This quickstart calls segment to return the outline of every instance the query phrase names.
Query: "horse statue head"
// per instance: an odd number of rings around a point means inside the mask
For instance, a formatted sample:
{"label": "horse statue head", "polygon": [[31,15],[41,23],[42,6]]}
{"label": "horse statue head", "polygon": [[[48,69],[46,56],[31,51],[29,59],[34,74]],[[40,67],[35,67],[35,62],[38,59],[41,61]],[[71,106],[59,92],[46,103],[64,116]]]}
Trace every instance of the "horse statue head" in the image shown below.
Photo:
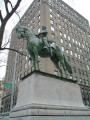
{"label": "horse statue head", "polygon": [[23,27],[19,26],[16,26],[15,28],[17,37],[20,39],[25,37],[25,35],[23,34],[25,34],[24,30],[25,31]]}
{"label": "horse statue head", "polygon": [[27,27],[23,26],[21,26],[17,25],[15,28],[16,34],[19,39],[24,38],[28,37],[26,36],[31,36],[35,34]]}

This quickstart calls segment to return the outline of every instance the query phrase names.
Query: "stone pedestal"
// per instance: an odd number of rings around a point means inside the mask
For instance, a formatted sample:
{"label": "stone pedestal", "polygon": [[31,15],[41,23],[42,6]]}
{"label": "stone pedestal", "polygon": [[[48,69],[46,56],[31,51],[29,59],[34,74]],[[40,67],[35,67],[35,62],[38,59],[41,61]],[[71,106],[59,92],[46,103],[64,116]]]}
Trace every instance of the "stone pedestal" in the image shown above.
{"label": "stone pedestal", "polygon": [[[76,117],[76,120],[80,120],[83,115],[83,119],[82,120],[88,120],[90,119],[90,111],[85,107],[83,103],[79,85],[77,85],[74,81],[67,79],[65,79],[52,75],[36,71],[34,71],[34,72],[22,79],[24,80],[20,82],[19,87],[17,102],[16,106],[13,109],[10,114],[10,116],[11,120],[19,120],[20,117],[20,120],[58,120],[70,120],[70,117],[73,118],[73,116]],[[62,118],[63,115],[63,119]]]}

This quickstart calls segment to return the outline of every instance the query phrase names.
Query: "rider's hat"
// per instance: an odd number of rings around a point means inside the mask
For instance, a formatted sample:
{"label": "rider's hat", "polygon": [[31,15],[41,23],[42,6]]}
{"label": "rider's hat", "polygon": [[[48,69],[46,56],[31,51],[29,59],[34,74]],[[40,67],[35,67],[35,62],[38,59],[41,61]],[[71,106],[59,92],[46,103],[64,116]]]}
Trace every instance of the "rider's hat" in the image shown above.
{"label": "rider's hat", "polygon": [[42,30],[46,29],[46,27],[44,26],[42,26]]}

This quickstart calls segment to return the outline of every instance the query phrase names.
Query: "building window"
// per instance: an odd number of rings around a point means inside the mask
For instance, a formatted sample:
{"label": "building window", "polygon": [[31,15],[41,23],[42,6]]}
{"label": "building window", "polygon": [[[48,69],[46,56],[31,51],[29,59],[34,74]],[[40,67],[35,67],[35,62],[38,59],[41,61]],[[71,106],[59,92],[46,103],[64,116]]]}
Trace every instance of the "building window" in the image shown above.
{"label": "building window", "polygon": [[89,66],[87,64],[87,68],[89,71]]}
{"label": "building window", "polygon": [[80,62],[80,66],[82,67],[82,62]]}
{"label": "building window", "polygon": [[72,59],[72,63],[75,64],[75,62],[73,58]]}
{"label": "building window", "polygon": [[80,83],[82,83],[82,79],[80,77]]}
{"label": "building window", "polygon": [[59,17],[59,14],[56,15]]}
{"label": "building window", "polygon": [[76,76],[75,79],[76,80],[78,80]]}
{"label": "building window", "polygon": [[35,16],[33,19],[35,20]]}
{"label": "building window", "polygon": [[34,68],[32,65],[31,69],[31,73],[34,69]]}
{"label": "building window", "polygon": [[55,34],[52,33],[51,36],[54,40],[55,38]]}
{"label": "building window", "polygon": [[73,55],[73,53],[74,52],[70,51],[71,55]]}
{"label": "building window", "polygon": [[51,13],[52,11],[52,9],[48,9],[50,10]]}
{"label": "building window", "polygon": [[76,45],[78,43],[76,40]]}
{"label": "building window", "polygon": [[77,57],[77,53],[75,53],[75,57]]}
{"label": "building window", "polygon": [[61,39],[61,43],[63,43],[63,39]]}
{"label": "building window", "polygon": [[62,47],[62,51],[64,51],[64,47]]}
{"label": "building window", "polygon": [[67,41],[65,41],[65,45],[67,45]]}
{"label": "building window", "polygon": [[39,20],[38,25],[40,25],[40,21]]}
{"label": "building window", "polygon": [[87,100],[87,106],[89,106],[89,100]]}
{"label": "building window", "polygon": [[50,20],[50,23],[53,24],[54,23],[53,20]]}
{"label": "building window", "polygon": [[27,67],[27,63],[25,63],[25,70]]}
{"label": "building window", "polygon": [[54,33],[54,27],[51,26],[51,29]]}
{"label": "building window", "polygon": [[40,2],[38,5],[38,8],[40,8]]}
{"label": "building window", "polygon": [[80,42],[78,43],[79,45],[80,47]]}
{"label": "building window", "polygon": [[58,71],[55,70],[54,73],[54,75],[58,76],[56,75],[58,75]]}
{"label": "building window", "polygon": [[78,69],[78,72],[81,76],[81,72],[80,69]]}
{"label": "building window", "polygon": [[50,14],[51,19],[52,18],[52,14]]}
{"label": "building window", "polygon": [[69,50],[67,48],[66,53],[69,53]]}
{"label": "building window", "polygon": [[88,75],[86,71],[85,72],[86,77],[88,77]]}
{"label": "building window", "polygon": [[17,82],[19,82],[20,78],[19,76],[17,79]]}
{"label": "building window", "polygon": [[89,85],[89,81],[87,79],[86,81],[86,85]]}
{"label": "building window", "polygon": [[72,76],[70,74],[70,79],[72,79]]}
{"label": "building window", "polygon": [[69,43],[69,47],[71,47],[71,43]]}
{"label": "building window", "polygon": [[80,49],[81,54],[82,53],[82,49]]}
{"label": "building window", "polygon": [[74,39],[72,39],[72,40],[74,44]]}
{"label": "building window", "polygon": [[61,29],[61,25],[59,25],[59,29]]}
{"label": "building window", "polygon": [[30,69],[29,68],[27,72],[30,73]]}
{"label": "building window", "polygon": [[78,54],[79,59],[80,59],[80,55]]}
{"label": "building window", "polygon": [[63,20],[62,23],[63,24],[64,24]]}
{"label": "building window", "polygon": [[76,68],[74,66],[73,69],[74,73],[76,73]]}
{"label": "building window", "polygon": [[71,57],[67,56],[68,61],[70,62],[70,58]]}
{"label": "building window", "polygon": [[40,19],[40,14],[38,17],[39,21]]}
{"label": "building window", "polygon": [[60,36],[62,36],[62,32],[60,30]]}
{"label": "building window", "polygon": [[66,34],[64,34],[64,38],[66,38]]}
{"label": "building window", "polygon": [[77,65],[79,65],[79,61],[77,59]]}
{"label": "building window", "polygon": [[30,67],[30,61],[29,59],[28,64]]}
{"label": "building window", "polygon": [[40,10],[38,12],[40,15]]}
{"label": "building window", "polygon": [[70,36],[68,36],[68,40],[70,40]]}
{"label": "building window", "polygon": [[69,32],[68,28],[67,30],[67,34]]}
{"label": "building window", "polygon": [[51,0],[49,0],[49,3],[51,3]]}
{"label": "building window", "polygon": [[84,77],[84,71],[82,69],[82,74]]}
{"label": "building window", "polygon": [[38,33],[40,33],[40,28],[38,28]]}
{"label": "building window", "polygon": [[32,26],[30,26],[30,29],[32,29]]}
{"label": "building window", "polygon": [[27,74],[26,70],[24,73],[24,76],[28,75]]}

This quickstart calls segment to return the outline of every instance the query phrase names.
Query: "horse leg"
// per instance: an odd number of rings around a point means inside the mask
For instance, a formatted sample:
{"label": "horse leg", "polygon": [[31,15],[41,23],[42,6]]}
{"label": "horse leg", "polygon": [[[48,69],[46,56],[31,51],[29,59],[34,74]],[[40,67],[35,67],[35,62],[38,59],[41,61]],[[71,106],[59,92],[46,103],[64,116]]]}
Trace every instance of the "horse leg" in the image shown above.
{"label": "horse leg", "polygon": [[64,58],[60,48],[57,46],[56,49],[57,50],[56,55],[58,59],[60,62],[60,63],[62,66],[64,70],[64,71],[66,75],[66,67],[64,62]]}
{"label": "horse leg", "polygon": [[61,75],[61,77],[63,77],[62,73],[62,69],[60,67],[58,63],[59,61],[54,58],[56,57],[50,57],[52,61],[56,67],[59,71]]}
{"label": "horse leg", "polygon": [[36,67],[35,60],[32,60],[34,68],[35,71],[36,69]]}
{"label": "horse leg", "polygon": [[37,64],[38,70],[40,70],[39,64],[38,53],[37,49],[35,47],[34,50],[35,61]]}
{"label": "horse leg", "polygon": [[36,69],[35,58],[33,53],[30,52],[30,54],[32,61],[34,68],[35,71]]}
{"label": "horse leg", "polygon": [[65,65],[64,60],[60,60],[60,62],[64,70],[64,71],[66,75],[66,69]]}

